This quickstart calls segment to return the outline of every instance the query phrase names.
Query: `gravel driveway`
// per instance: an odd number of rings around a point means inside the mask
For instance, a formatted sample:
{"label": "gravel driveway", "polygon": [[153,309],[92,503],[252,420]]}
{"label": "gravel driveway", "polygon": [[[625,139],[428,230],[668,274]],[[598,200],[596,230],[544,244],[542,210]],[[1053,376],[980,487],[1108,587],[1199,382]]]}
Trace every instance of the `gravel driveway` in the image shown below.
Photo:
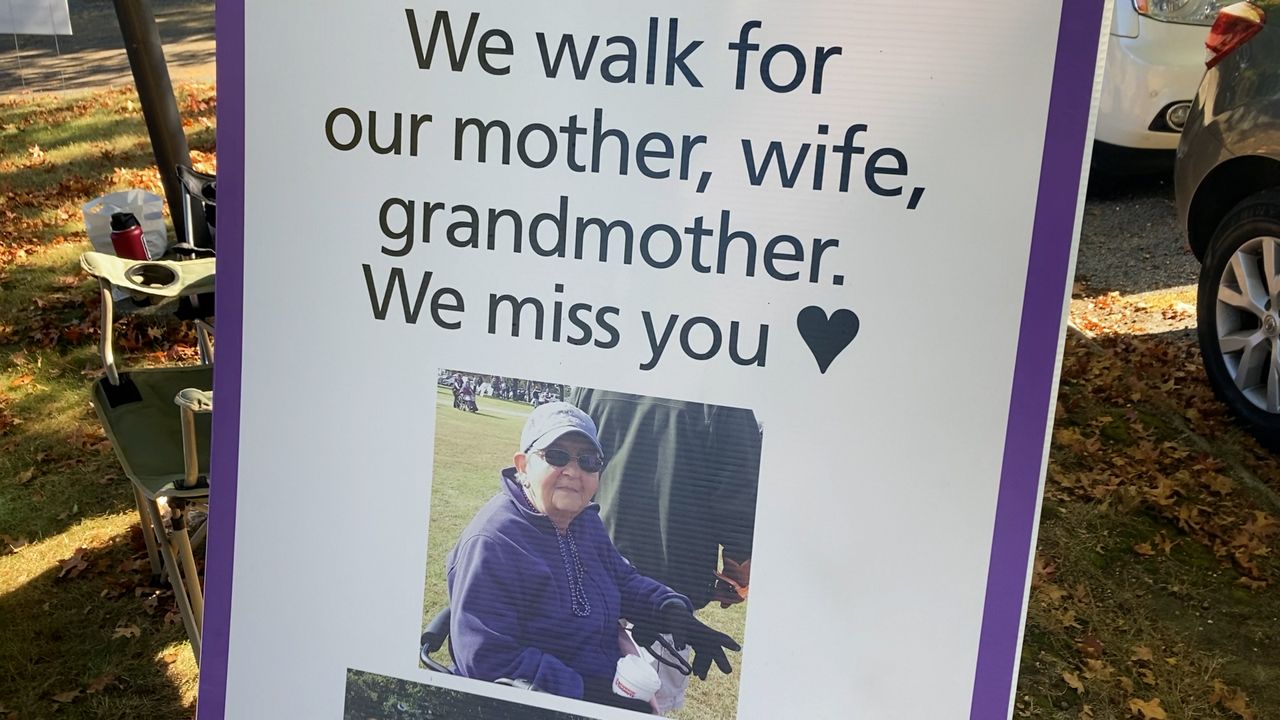
{"label": "gravel driveway", "polygon": [[1195,289],[1200,265],[1186,246],[1183,231],[1178,227],[1170,174],[1134,178],[1124,182],[1122,190],[1106,193],[1091,193],[1086,199],[1076,265],[1076,283],[1071,306],[1071,318],[1076,327],[1087,334],[1110,333],[1135,334],[1174,333],[1178,342],[1194,342],[1195,314]]}
{"label": "gravel driveway", "polygon": [[1085,288],[1084,295],[1100,295],[1115,291],[1124,296],[1145,293],[1196,284],[1199,264],[1186,246],[1184,234],[1177,223],[1171,178],[1165,176],[1137,178],[1128,183],[1124,191],[1106,196],[1091,196],[1086,199],[1077,263],[1077,279]]}

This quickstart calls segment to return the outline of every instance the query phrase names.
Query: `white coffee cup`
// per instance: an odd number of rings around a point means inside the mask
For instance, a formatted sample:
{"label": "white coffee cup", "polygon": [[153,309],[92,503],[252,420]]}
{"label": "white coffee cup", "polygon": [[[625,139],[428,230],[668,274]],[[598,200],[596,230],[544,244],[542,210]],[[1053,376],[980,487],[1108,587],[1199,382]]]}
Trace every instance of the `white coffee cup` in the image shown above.
{"label": "white coffee cup", "polygon": [[657,671],[647,662],[638,655],[626,655],[618,660],[612,688],[614,693],[621,696],[649,702],[660,688],[661,684]]}

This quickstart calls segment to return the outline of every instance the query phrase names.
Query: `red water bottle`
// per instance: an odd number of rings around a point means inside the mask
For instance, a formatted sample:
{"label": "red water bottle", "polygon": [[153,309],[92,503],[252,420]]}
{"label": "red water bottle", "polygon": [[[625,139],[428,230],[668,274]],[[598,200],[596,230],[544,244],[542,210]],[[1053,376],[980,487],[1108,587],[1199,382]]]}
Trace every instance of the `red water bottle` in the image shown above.
{"label": "red water bottle", "polygon": [[116,255],[122,258],[136,260],[147,260],[151,259],[145,243],[142,229],[137,219],[131,212],[112,213],[110,238]]}

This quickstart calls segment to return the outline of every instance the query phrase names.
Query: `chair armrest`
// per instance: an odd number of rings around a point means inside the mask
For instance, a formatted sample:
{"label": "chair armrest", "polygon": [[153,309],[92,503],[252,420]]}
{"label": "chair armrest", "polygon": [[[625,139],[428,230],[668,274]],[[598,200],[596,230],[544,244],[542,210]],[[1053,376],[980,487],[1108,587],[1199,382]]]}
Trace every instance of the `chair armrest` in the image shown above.
{"label": "chair armrest", "polygon": [[99,351],[108,380],[115,386],[119,383],[113,348],[113,336],[115,313],[115,303],[112,291],[116,288],[124,289],[133,296],[158,301],[162,304],[181,296],[211,292],[214,288],[216,273],[215,258],[206,258],[180,262],[130,260],[99,252],[86,252],[81,257],[81,267],[98,280],[102,305],[101,313]]}
{"label": "chair armrest", "polygon": [[86,252],[81,257],[81,266],[89,274],[116,287],[123,289],[136,296],[149,296],[160,300],[213,291],[216,273],[216,258],[202,258],[183,261],[159,260],[130,260],[99,252]]}
{"label": "chair armrest", "polygon": [[174,402],[185,410],[195,413],[211,413],[213,409],[213,392],[192,388],[188,388],[179,392],[174,398]]}
{"label": "chair armrest", "polygon": [[197,413],[205,414],[213,412],[213,392],[188,387],[178,392],[174,399],[175,404],[179,406],[180,412],[184,459],[184,478],[181,489],[193,488],[199,485],[199,459],[195,417]]}

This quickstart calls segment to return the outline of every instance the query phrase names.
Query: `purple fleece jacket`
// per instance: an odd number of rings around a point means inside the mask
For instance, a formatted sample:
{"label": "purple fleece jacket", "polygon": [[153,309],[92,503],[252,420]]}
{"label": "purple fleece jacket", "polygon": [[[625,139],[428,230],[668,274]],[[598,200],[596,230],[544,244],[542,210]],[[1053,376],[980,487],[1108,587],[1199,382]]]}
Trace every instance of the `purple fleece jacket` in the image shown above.
{"label": "purple fleece jacket", "polygon": [[575,698],[583,697],[583,677],[612,679],[619,656],[618,618],[636,620],[650,619],[665,600],[676,598],[688,605],[688,600],[666,586],[640,574],[621,556],[609,538],[593,502],[570,523],[584,569],[584,587],[592,611],[584,618],[572,612],[568,577],[552,522],[526,505],[513,467],[502,471],[502,491],[480,509],[445,560],[451,609],[450,644],[459,675],[490,681],[502,678],[528,680],[544,692]]}

